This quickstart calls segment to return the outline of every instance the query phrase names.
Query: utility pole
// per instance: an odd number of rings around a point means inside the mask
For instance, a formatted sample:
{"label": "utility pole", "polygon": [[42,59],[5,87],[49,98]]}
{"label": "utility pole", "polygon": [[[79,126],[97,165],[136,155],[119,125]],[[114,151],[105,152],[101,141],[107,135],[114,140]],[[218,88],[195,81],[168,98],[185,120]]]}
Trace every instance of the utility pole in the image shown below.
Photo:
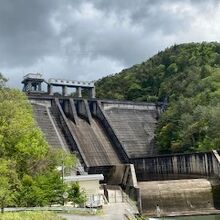
{"label": "utility pole", "polygon": [[62,161],[62,181],[64,184],[64,158]]}

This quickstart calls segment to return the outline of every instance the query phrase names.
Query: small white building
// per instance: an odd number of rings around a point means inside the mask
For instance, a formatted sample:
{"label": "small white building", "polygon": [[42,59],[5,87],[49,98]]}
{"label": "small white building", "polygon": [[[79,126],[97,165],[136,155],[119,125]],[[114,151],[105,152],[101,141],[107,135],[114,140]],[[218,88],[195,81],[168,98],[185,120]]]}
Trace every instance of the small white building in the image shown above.
{"label": "small white building", "polygon": [[101,174],[88,174],[90,175],[86,175],[68,176],[64,177],[64,182],[68,184],[68,183],[72,183],[77,182],[79,183],[81,189],[84,190],[88,198],[86,205],[90,207],[95,207],[103,205],[103,195],[104,194],[100,193],[100,181],[103,180],[104,180],[104,176]]}

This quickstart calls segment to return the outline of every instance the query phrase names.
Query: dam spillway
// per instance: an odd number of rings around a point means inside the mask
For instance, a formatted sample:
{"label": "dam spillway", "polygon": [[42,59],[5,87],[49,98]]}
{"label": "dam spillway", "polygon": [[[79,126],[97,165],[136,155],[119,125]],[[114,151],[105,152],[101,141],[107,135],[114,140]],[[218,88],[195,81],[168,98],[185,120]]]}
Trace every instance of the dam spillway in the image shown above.
{"label": "dam spillway", "polygon": [[99,166],[112,165],[116,165],[121,163],[109,139],[105,133],[102,129],[100,124],[98,120],[96,119],[92,119],[90,125],[85,119],[81,118],[78,118],[78,125],[74,124],[75,123],[70,120],[69,120],[72,130],[75,134],[80,146],[81,146],[83,152],[86,156],[89,166]]}
{"label": "dam spillway", "polygon": [[[54,97],[46,97],[42,100],[39,96],[29,96],[37,123],[45,135],[48,142],[52,147],[59,148],[71,149],[75,148],[70,143],[68,136],[65,132],[60,119],[61,112],[74,136],[75,140],[85,157],[86,161],[88,167],[116,165],[127,162],[131,159],[142,156],[151,156],[155,153],[154,140],[154,132],[156,125],[157,110],[155,105],[137,104],[130,102],[101,101],[101,102],[95,100],[86,102],[83,100],[72,100],[72,104],[68,98],[62,99],[63,98],[57,99],[57,104]],[[116,139],[112,138],[111,131],[116,137]],[[108,107],[114,104],[119,107]],[[78,150],[76,147],[74,150]],[[70,108],[75,108],[71,110]],[[109,133],[109,128],[111,132]]]}

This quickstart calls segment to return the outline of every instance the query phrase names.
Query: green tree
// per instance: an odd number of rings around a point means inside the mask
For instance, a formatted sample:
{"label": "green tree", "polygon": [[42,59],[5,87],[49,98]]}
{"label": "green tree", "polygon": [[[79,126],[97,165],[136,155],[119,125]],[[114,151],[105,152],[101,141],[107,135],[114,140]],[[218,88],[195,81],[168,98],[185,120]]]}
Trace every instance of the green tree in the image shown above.
{"label": "green tree", "polygon": [[44,158],[48,152],[49,147],[45,140],[43,135],[37,126],[33,118],[32,111],[31,107],[27,100],[26,96],[19,91],[5,88],[5,89],[0,90],[0,147],[0,157],[13,157],[17,162],[18,172],[25,172],[32,173],[36,172],[37,166],[33,166],[37,163],[37,161]]}
{"label": "green tree", "polygon": [[74,182],[76,183],[72,183],[68,191],[69,197],[69,201],[71,201],[75,204],[84,204],[87,200],[86,193],[84,191],[80,189],[80,186],[78,182]]}
{"label": "green tree", "polygon": [[33,177],[26,175],[24,176],[22,180],[22,187],[21,187],[17,197],[17,201],[20,207],[21,206],[43,206],[62,203],[62,195],[65,190],[66,186],[63,183],[60,177],[60,175],[57,171],[53,171],[53,172],[50,171]]}
{"label": "green tree", "polygon": [[2,75],[4,74],[0,73],[0,89],[5,87],[5,85],[7,81],[7,79]]}
{"label": "green tree", "polygon": [[16,191],[19,187],[19,183],[20,185],[18,178],[15,168],[16,165],[14,161],[2,159],[0,159],[0,200],[1,210],[2,214],[4,212],[4,208],[9,205],[14,205],[14,199]]}

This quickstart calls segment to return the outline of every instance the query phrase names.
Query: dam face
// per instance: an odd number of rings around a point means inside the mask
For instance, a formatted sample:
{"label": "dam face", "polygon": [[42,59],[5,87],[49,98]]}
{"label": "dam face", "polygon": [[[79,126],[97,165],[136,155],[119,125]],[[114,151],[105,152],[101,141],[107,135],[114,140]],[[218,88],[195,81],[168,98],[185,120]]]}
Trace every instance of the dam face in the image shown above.
{"label": "dam face", "polygon": [[[198,178],[200,179],[187,179],[177,180],[157,181],[139,182],[139,186],[141,190],[142,202],[143,206],[143,214],[149,216],[165,216],[173,213],[173,215],[183,215],[187,213],[193,213],[193,214],[205,212],[209,213],[215,209],[220,207],[215,205],[220,201],[213,197],[213,192],[217,187],[219,192],[219,181],[215,180],[210,180],[204,179]],[[217,191],[214,192],[217,193]]]}
{"label": "dam face", "polygon": [[[110,185],[119,185],[132,199],[136,201],[140,212],[144,214],[155,216],[161,215],[168,215],[174,213],[195,212],[199,213],[205,210],[212,212],[220,208],[220,189],[219,185],[220,171],[220,157],[217,151],[187,154],[165,155],[158,155],[154,140],[155,130],[158,118],[163,110],[162,106],[155,103],[143,103],[124,101],[102,100],[95,99],[94,83],[56,80],[48,81],[48,92],[41,91],[41,83],[45,81],[39,75],[33,79],[33,74],[24,78],[25,91],[32,106],[35,119],[51,148],[61,149],[68,152],[72,152],[76,154],[80,162],[80,167],[76,169],[78,174],[95,174],[102,173],[105,177],[104,182]],[[76,87],[77,98],[67,95],[67,87]],[[83,88],[89,90],[90,98],[83,100],[81,90]],[[56,86],[62,86],[62,95],[57,94],[53,94],[52,89]],[[28,89],[34,87],[34,91]]]}
{"label": "dam face", "polygon": [[[44,133],[47,140],[51,147],[60,148],[67,150],[71,149],[78,152],[83,157],[82,161],[86,167],[106,166],[115,165],[123,163],[129,163],[129,160],[145,156],[150,156],[154,155],[156,151],[154,145],[154,132],[156,125],[158,114],[156,104],[137,104],[129,102],[121,102],[94,100],[89,100],[66,98],[62,98],[29,96],[29,99],[32,104],[34,114],[38,125]],[[74,139],[75,144],[71,144],[71,139]],[[68,134],[69,132],[73,135]]]}

